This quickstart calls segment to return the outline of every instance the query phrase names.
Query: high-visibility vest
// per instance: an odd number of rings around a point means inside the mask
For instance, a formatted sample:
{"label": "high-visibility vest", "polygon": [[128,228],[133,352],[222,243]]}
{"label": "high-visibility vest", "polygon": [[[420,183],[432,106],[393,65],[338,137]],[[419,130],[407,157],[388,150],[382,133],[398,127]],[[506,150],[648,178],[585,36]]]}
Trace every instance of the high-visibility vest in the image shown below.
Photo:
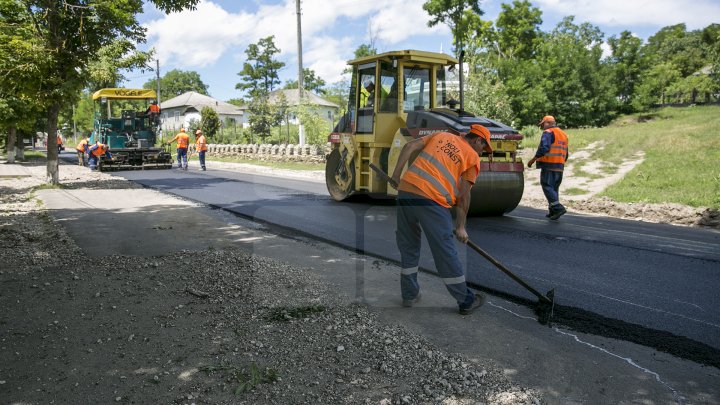
{"label": "high-visibility vest", "polygon": [[567,134],[558,127],[552,127],[545,130],[553,132],[554,140],[550,147],[549,151],[543,156],[537,159],[538,162],[546,163],[561,166],[554,166],[559,169],[563,167],[567,159],[568,151],[568,146],[569,146]]}
{"label": "high-visibility vest", "polygon": [[444,207],[449,208],[455,205],[459,191],[460,182],[463,178],[463,174],[470,169],[474,169],[471,178],[464,178],[474,184],[480,169],[480,158],[477,153],[463,137],[446,132],[440,132],[423,138],[425,146],[403,176],[400,183],[399,190],[422,195]]}
{"label": "high-visibility vest", "polygon": [[204,135],[200,135],[200,136],[196,138],[196,149],[198,152],[203,151],[207,151],[207,147],[206,140]]}
{"label": "high-visibility vest", "polygon": [[159,113],[160,111],[160,107],[156,104],[151,104],[149,107],[150,112],[153,113]]}
{"label": "high-visibility vest", "polygon": [[183,149],[187,149],[188,148],[189,140],[189,135],[183,132],[179,132],[174,138],[173,141],[177,141],[177,148]]}
{"label": "high-visibility vest", "polygon": [[63,143],[63,140],[61,136],[59,135],[57,135],[57,144],[60,145]]}
{"label": "high-visibility vest", "polygon": [[84,152],[85,152],[87,148],[88,142],[86,139],[84,139],[80,141],[76,146],[77,151]]}
{"label": "high-visibility vest", "polygon": [[90,152],[94,155],[94,156],[99,157],[103,155],[107,152],[107,147],[103,144],[96,144],[97,147]]}

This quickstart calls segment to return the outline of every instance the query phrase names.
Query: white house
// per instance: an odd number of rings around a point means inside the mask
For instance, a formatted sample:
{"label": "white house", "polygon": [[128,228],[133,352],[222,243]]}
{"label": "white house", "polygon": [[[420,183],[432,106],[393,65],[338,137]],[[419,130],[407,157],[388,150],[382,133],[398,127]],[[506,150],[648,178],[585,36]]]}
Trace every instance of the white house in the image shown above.
{"label": "white house", "polygon": [[220,122],[224,123],[229,120],[239,126],[246,124],[243,120],[244,114],[241,108],[232,104],[214,99],[214,98],[191,91],[165,101],[161,102],[161,121],[163,129],[175,131],[183,127],[187,128],[192,120],[200,121],[201,117],[201,112],[204,107],[210,107],[218,114]]}
{"label": "white house", "polygon": [[[337,114],[340,107],[336,104],[325,99],[309,91],[303,90],[303,97],[307,102],[313,106],[314,112],[327,121],[330,127],[337,118]],[[288,106],[293,107],[299,105],[299,93],[297,89],[287,89],[283,90],[276,90],[270,93],[268,97],[269,104],[280,104],[280,95],[284,94]],[[247,105],[242,107],[245,114],[245,122],[250,114]],[[289,120],[291,124],[298,124],[298,120],[296,116],[292,115]]]}

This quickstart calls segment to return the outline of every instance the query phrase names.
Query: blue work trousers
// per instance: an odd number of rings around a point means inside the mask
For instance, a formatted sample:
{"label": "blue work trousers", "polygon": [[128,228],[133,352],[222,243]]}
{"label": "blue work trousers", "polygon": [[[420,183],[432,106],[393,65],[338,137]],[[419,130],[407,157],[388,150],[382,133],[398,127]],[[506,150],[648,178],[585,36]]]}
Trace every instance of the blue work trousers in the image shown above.
{"label": "blue work trousers", "polygon": [[188,165],[187,160],[187,148],[177,148],[177,155],[178,167],[181,168],[187,168]]}
{"label": "blue work trousers", "polygon": [[559,202],[559,190],[563,177],[563,171],[554,171],[542,168],[540,176],[540,183],[544,194],[548,202],[551,211],[558,208],[558,205],[562,206]]}
{"label": "blue work trousers", "polygon": [[201,168],[201,169],[205,169],[205,157],[206,151],[199,151],[198,153],[199,161]]}
{"label": "blue work trousers", "polygon": [[91,153],[88,156],[88,161],[89,167],[92,171],[97,170],[99,159],[98,157]]}
{"label": "blue work trousers", "polygon": [[450,210],[428,199],[406,192],[400,191],[398,196],[396,241],[401,255],[401,294],[403,300],[412,300],[419,294],[419,287],[417,276],[421,247],[421,237],[423,230],[429,244],[436,268],[447,289],[456,300],[460,308],[467,308],[474,302],[474,294],[467,288],[463,266],[456,251],[453,220]]}

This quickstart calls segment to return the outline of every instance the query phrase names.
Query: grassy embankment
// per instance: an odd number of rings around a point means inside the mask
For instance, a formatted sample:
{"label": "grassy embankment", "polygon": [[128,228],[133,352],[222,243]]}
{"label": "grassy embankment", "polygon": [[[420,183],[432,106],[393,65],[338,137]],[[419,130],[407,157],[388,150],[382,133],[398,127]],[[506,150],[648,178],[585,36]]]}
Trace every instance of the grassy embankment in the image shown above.
{"label": "grassy embankment", "polygon": [[[590,157],[574,162],[576,174],[591,178],[602,174],[584,172],[583,166],[592,161],[601,162],[600,171],[609,174],[616,172],[620,164],[639,153],[644,153],[644,160],[624,176],[622,180],[610,186],[600,194],[619,202],[676,203],[693,206],[720,207],[720,106],[698,106],[682,108],[664,108],[647,113],[624,116],[604,128],[578,129],[567,129],[570,140],[570,159],[573,160],[573,152],[595,145],[595,150],[589,150]],[[535,149],[540,137],[533,137],[525,141],[525,147]],[[582,190],[564,190],[569,194],[581,194]]]}

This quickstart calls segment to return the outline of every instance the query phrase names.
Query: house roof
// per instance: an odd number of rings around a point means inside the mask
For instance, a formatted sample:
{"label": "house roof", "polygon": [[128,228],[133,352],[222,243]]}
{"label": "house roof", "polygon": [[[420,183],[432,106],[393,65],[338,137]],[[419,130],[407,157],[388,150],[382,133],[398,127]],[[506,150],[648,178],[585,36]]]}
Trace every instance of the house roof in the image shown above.
{"label": "house roof", "polygon": [[243,111],[238,107],[232,104],[214,99],[214,98],[191,91],[190,91],[160,103],[161,109],[168,109],[182,107],[193,107],[199,111],[201,111],[203,107],[209,107],[215,110],[218,114],[231,115],[243,115]]}
{"label": "house roof", "polygon": [[[270,103],[276,104],[279,100],[280,94],[284,94],[289,106],[299,105],[299,93],[297,89],[286,89],[282,90],[276,90],[270,93],[268,97]],[[307,99],[310,104],[334,108],[339,108],[338,105],[323,98],[307,90],[303,90],[303,97]]]}

